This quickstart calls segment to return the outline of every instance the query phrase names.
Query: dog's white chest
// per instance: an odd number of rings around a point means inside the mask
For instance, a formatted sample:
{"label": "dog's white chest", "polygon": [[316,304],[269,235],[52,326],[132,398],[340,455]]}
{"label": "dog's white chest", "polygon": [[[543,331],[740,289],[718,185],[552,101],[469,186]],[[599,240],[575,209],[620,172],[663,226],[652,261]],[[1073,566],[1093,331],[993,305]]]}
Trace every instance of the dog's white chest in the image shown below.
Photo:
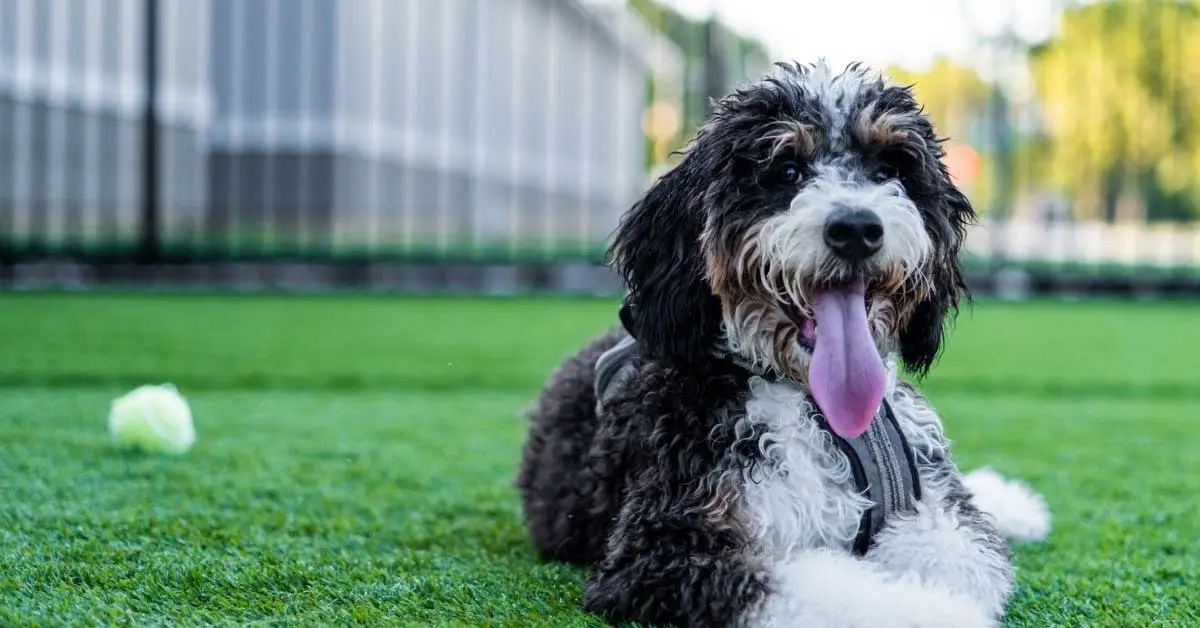
{"label": "dog's white chest", "polygon": [[739,433],[749,434],[753,430],[762,431],[757,445],[764,460],[743,472],[745,507],[754,524],[759,541],[778,558],[787,558],[796,552],[819,547],[848,548],[853,544],[862,516],[871,503],[856,491],[851,463],[834,445],[830,436],[818,427],[812,416],[816,411],[802,390],[792,384],[768,382],[754,377],[750,382],[751,392]]}

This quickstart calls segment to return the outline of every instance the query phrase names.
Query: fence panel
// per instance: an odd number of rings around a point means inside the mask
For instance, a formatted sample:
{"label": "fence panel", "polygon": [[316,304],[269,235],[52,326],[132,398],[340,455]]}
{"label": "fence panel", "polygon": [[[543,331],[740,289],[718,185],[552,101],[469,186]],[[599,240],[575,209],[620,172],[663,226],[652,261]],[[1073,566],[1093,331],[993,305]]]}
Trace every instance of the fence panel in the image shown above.
{"label": "fence panel", "polygon": [[[774,56],[764,44],[715,20],[678,13],[669,3],[561,0],[0,0],[0,262],[6,265],[66,257],[92,263],[211,262],[254,259],[371,260],[442,262],[599,262],[618,218],[702,121],[711,98],[767,71]],[[1053,5],[1056,29],[1046,41],[1015,43],[998,37],[975,59],[943,59],[930,68],[885,68],[930,100],[929,112],[951,136],[949,158],[985,218],[966,243],[968,262],[981,269],[1010,264],[1056,272],[1199,274],[1200,141],[1193,137],[1200,113],[1200,80],[1185,61],[1200,50],[1200,14],[1195,3],[1108,2]],[[1143,83],[1125,85],[1129,100],[1101,113],[1142,115],[1140,136],[1114,140],[1078,105],[1111,85],[1087,69],[1120,52]],[[1079,158],[1074,146],[1110,147],[1113,158]],[[1156,37],[1129,42],[1127,29]]]}

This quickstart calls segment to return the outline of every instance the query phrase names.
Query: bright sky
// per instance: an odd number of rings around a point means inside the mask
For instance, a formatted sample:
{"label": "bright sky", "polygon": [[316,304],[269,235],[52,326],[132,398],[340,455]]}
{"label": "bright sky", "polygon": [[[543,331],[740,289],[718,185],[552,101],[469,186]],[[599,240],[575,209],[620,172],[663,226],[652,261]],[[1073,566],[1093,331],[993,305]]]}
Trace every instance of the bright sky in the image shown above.
{"label": "bright sky", "polygon": [[690,16],[703,17],[714,11],[738,31],[764,40],[778,58],[810,62],[824,56],[835,69],[855,60],[878,66],[894,63],[916,68],[926,65],[942,52],[966,61],[980,54],[980,35],[996,35],[1011,25],[1014,33],[1027,40],[1037,41],[1049,35],[1056,21],[1055,8],[1066,0],[662,0]]}

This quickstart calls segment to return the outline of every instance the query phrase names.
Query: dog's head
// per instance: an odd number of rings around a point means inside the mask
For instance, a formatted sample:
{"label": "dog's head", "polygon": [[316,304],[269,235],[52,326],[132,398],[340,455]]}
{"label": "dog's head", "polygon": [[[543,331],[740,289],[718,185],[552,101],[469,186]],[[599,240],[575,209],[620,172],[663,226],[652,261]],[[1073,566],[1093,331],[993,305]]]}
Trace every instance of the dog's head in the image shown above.
{"label": "dog's head", "polygon": [[957,254],[974,212],[966,197],[954,186],[942,161],[941,141],[908,88],[888,84],[858,64],[835,76],[823,63],[812,66],[780,65],[777,72],[724,98],[690,144],[680,163],[656,181],[623,218],[609,253],[627,283],[633,310],[629,326],[649,354],[685,363],[711,359],[715,352],[731,353],[756,368],[807,383],[834,430],[846,436],[861,433],[878,407],[887,378],[881,357],[897,353],[909,370],[923,375],[940,351],[945,323],[966,292]]}

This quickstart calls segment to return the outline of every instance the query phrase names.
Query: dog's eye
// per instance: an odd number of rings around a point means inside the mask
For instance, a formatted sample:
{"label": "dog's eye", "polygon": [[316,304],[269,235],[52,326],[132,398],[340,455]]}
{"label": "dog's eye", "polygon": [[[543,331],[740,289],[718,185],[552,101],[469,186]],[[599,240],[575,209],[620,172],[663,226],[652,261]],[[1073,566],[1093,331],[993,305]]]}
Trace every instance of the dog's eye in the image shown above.
{"label": "dog's eye", "polygon": [[802,173],[800,168],[797,164],[788,162],[782,165],[776,169],[776,177],[780,182],[791,184],[798,183],[802,177]]}
{"label": "dog's eye", "polygon": [[884,183],[891,180],[899,178],[899,171],[893,166],[885,164],[875,171],[871,176],[872,181],[876,183]]}

